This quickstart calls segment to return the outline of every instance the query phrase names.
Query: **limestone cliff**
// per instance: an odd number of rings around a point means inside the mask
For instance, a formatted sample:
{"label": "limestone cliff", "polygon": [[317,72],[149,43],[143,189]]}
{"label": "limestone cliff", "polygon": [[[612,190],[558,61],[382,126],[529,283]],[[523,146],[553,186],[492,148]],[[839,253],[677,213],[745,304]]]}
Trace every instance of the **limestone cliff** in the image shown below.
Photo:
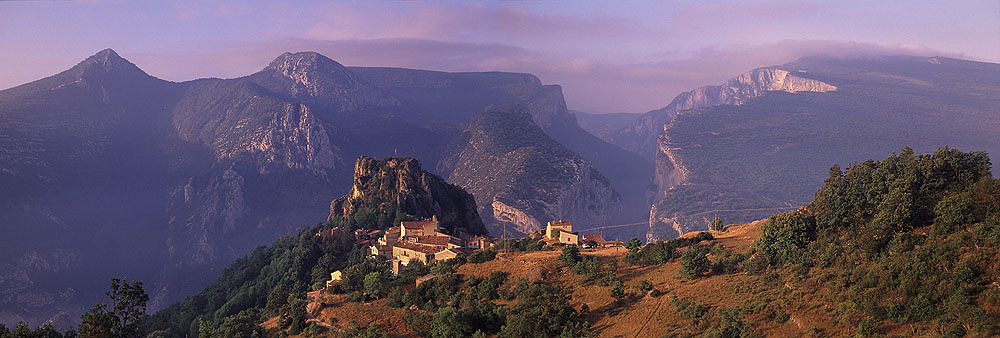
{"label": "limestone cliff", "polygon": [[330,142],[331,126],[322,122],[308,105],[281,100],[265,95],[264,89],[252,83],[241,81],[204,80],[193,84],[184,98],[177,103],[173,117],[179,136],[186,141],[203,144],[211,149],[218,161],[249,161],[254,163],[255,170],[264,175],[283,169],[301,169],[322,175],[337,167],[341,157],[339,148]]}
{"label": "limestone cliff", "polygon": [[259,72],[245,78],[273,92],[288,95],[295,99],[340,111],[353,111],[380,106],[390,106],[398,104],[396,100],[385,95],[380,90],[337,62],[315,52],[302,52],[298,53],[285,53],[276,58],[270,65]]}
{"label": "limestone cliff", "polygon": [[570,220],[580,229],[609,224],[617,217],[621,209],[621,199],[608,180],[591,164],[548,137],[521,107],[503,107],[490,110],[474,119],[450,146],[438,168],[451,181],[470,191],[476,198],[491,234],[497,236],[529,233],[539,229],[545,222],[556,219]]}
{"label": "limestone cliff", "polygon": [[702,87],[677,95],[666,107],[651,111],[644,114],[627,126],[608,138],[611,143],[651,159],[654,159],[658,151],[657,138],[663,131],[663,127],[679,112],[690,109],[723,105],[741,105],[749,100],[769,92],[823,92],[836,91],[837,87],[827,83],[805,77],[804,73],[787,71],[776,67],[763,67],[740,75],[720,85]]}
{"label": "limestone cliff", "polygon": [[[415,158],[397,157],[378,160],[363,155],[356,161],[353,186],[348,194],[333,201],[330,206],[329,220],[342,220],[363,228],[386,228],[399,219],[424,219],[436,216],[445,232],[455,234],[460,231],[472,234],[485,234],[486,230],[476,208],[474,197],[458,187],[448,183],[439,177],[423,170]],[[378,218],[382,215],[387,215],[393,218]]]}

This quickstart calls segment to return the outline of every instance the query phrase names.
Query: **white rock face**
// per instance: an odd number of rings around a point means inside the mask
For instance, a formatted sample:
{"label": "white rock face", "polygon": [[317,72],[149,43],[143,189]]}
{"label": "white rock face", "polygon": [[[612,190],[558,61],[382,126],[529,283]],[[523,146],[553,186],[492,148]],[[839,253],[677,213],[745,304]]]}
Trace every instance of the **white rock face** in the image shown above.
{"label": "white rock face", "polygon": [[[502,201],[494,200],[491,205],[493,210],[493,216],[496,222],[508,224],[513,226],[511,230],[521,233],[530,233],[542,228],[542,222],[518,208],[513,206],[508,205]],[[509,236],[513,234],[506,234],[501,231],[494,230],[490,232],[495,236]]]}
{"label": "white rock face", "polygon": [[781,91],[790,93],[807,92],[826,92],[838,90],[835,86],[820,81],[799,77],[787,71],[775,68],[760,68],[744,74],[723,84],[720,89],[716,105],[723,104],[741,105],[751,99],[769,92]]}
{"label": "white rock face", "polygon": [[677,95],[668,106],[646,113],[616,135],[610,141],[626,149],[654,160],[658,151],[657,138],[663,131],[663,127],[677,114],[685,110],[722,105],[740,105],[769,92],[786,92],[791,93],[836,91],[837,87],[821,81],[805,78],[788,71],[772,67],[766,67],[750,71],[719,85],[702,87]]}
{"label": "white rock face", "polygon": [[662,140],[658,145],[659,152],[656,158],[656,172],[654,178],[654,183],[658,189],[654,199],[659,199],[663,197],[663,192],[670,188],[685,183],[689,174],[689,170],[684,166],[680,157],[676,155],[676,148],[669,147],[669,134],[664,134],[660,137],[667,140]]}
{"label": "white rock face", "polygon": [[264,165],[261,169],[263,174],[271,166],[277,166],[302,169],[320,169],[333,168],[338,158],[335,152],[340,150],[330,144],[330,138],[321,122],[313,115],[307,106],[299,104],[287,104],[283,111],[275,112],[268,125],[260,127],[250,135],[245,151],[252,153],[259,153]]}
{"label": "white rock face", "polygon": [[[719,86],[702,87],[682,94],[676,97],[667,109],[672,110],[674,114],[689,109],[723,105],[741,105],[768,92],[785,92],[790,93],[813,92],[828,92],[837,90],[837,87],[821,81],[800,77],[788,71],[771,67],[756,69],[730,80]],[[655,147],[656,172],[654,179],[657,189],[656,194],[657,198],[662,197],[663,192],[670,188],[685,183],[688,172],[683,163],[683,159],[676,155],[670,144],[670,135],[664,132],[659,134]],[[668,128],[669,124],[661,126],[665,132]]]}

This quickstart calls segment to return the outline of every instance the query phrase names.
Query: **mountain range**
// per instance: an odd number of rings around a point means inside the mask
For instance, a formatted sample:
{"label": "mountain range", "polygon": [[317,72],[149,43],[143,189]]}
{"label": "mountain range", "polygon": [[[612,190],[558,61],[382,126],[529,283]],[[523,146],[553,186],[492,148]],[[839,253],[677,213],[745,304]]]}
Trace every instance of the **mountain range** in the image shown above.
{"label": "mountain range", "polygon": [[[461,148],[466,129],[485,127],[477,116],[493,106],[508,105],[530,117],[517,122],[544,134],[546,145],[559,148],[551,163],[574,163],[586,176],[561,176],[549,182],[554,186],[600,186],[607,199],[588,204],[585,209],[564,208],[557,216],[578,220],[580,229],[608,224],[587,222],[625,222],[645,219],[648,208],[646,194],[654,169],[652,163],[583,131],[567,108],[559,86],[543,84],[534,75],[510,73],[452,73],[396,68],[346,67],[318,53],[284,53],[259,72],[244,77],[171,82],[155,78],[109,49],[98,53],[65,72],[0,92],[0,184],[6,191],[0,202],[4,233],[0,248],[0,322],[13,327],[20,319],[32,324],[50,320],[63,327],[73,323],[81,312],[99,300],[110,276],[145,281],[152,311],[199,290],[235,258],[249,253],[253,248],[326,219],[332,199],[350,190],[355,159],[364,155],[376,158],[403,155],[417,158],[429,168],[437,168],[449,149]],[[524,200],[584,201],[586,190],[564,189],[557,192],[517,191]],[[519,169],[523,163],[501,161],[494,164],[513,180],[534,180],[536,173]],[[543,223],[556,214],[526,205],[517,211]],[[464,163],[450,163],[448,174],[476,175]],[[503,219],[526,232],[541,225]],[[499,214],[482,214],[484,223],[497,225]],[[480,205],[492,206],[493,196],[475,196]],[[478,191],[472,180],[462,188]]]}
{"label": "mountain range", "polygon": [[0,211],[4,235],[0,243],[0,322],[12,327],[18,321],[72,325],[85,309],[99,300],[110,276],[144,281],[154,311],[201,289],[234,259],[337,213],[336,200],[354,187],[359,158],[413,157],[402,168],[421,164],[451,184],[409,184],[418,194],[444,191],[465,206],[472,205],[452,185],[470,192],[477,208],[460,212],[477,234],[484,228],[495,236],[529,234],[551,219],[567,219],[581,232],[606,230],[605,238],[668,239],[705,228],[715,216],[727,224],[744,223],[804,205],[823,182],[823,173],[836,164],[846,167],[905,148],[925,153],[945,144],[966,151],[1000,152],[1000,65],[939,57],[888,56],[856,58],[809,57],[785,64],[754,69],[719,85],[697,88],[674,97],[665,107],[642,114],[591,115],[569,110],[558,85],[545,85],[534,75],[502,72],[456,73],[381,67],[346,67],[316,52],[284,53],[257,73],[237,78],[170,82],[153,77],[111,50],[105,50],[54,76],[0,91]]}
{"label": "mountain range", "polygon": [[941,57],[882,56],[859,58],[808,57],[787,64],[758,68],[719,85],[703,87],[677,95],[668,106],[644,114],[616,132],[605,134],[608,141],[647,157],[655,158],[656,166],[654,202],[650,212],[648,240],[673,238],[688,232],[707,229],[710,221],[718,216],[727,224],[750,222],[780,211],[796,209],[810,200],[824,178],[822,173],[836,164],[846,167],[872,159],[884,157],[907,146],[918,152],[928,152],[945,145],[965,151],[1000,151],[1000,65]]}

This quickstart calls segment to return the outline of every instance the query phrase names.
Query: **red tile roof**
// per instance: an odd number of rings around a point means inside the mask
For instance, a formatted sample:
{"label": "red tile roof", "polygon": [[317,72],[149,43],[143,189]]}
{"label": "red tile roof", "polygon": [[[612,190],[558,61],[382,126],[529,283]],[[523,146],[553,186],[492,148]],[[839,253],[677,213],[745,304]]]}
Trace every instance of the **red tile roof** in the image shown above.
{"label": "red tile roof", "polygon": [[614,243],[613,241],[608,241],[604,239],[601,235],[583,235],[582,238],[583,241],[590,241],[595,243],[596,244],[600,245]]}
{"label": "red tile roof", "polygon": [[411,229],[423,228],[424,226],[428,226],[428,225],[436,227],[438,223],[433,221],[403,221],[401,226]]}
{"label": "red tile roof", "polygon": [[418,236],[416,243],[419,244],[430,245],[445,246],[450,243],[452,244],[461,245],[460,240],[454,237],[448,236]]}
{"label": "red tile roof", "polygon": [[439,250],[433,247],[421,245],[410,243],[398,243],[394,246],[401,248],[419,252],[427,254],[433,254],[441,250]]}

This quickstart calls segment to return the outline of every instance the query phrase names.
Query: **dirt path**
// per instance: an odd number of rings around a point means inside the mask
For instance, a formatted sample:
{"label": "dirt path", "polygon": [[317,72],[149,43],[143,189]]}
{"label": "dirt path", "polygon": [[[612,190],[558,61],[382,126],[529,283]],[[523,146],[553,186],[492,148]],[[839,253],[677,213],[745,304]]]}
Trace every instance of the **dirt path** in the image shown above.
{"label": "dirt path", "polygon": [[318,325],[334,331],[335,332],[340,332],[341,330],[331,324],[322,321],[316,318],[315,317],[314,313],[319,313],[323,309],[322,296],[322,290],[318,291],[314,291],[307,294],[310,298],[310,302],[306,306],[307,315],[306,316],[306,323],[315,323]]}
{"label": "dirt path", "polygon": [[647,318],[643,323],[641,327],[637,330],[635,335],[634,338],[636,338],[640,337],[641,332],[645,329],[648,324],[652,319],[659,311],[660,308],[662,304],[663,297],[659,297],[658,302],[657,300],[657,305]]}

